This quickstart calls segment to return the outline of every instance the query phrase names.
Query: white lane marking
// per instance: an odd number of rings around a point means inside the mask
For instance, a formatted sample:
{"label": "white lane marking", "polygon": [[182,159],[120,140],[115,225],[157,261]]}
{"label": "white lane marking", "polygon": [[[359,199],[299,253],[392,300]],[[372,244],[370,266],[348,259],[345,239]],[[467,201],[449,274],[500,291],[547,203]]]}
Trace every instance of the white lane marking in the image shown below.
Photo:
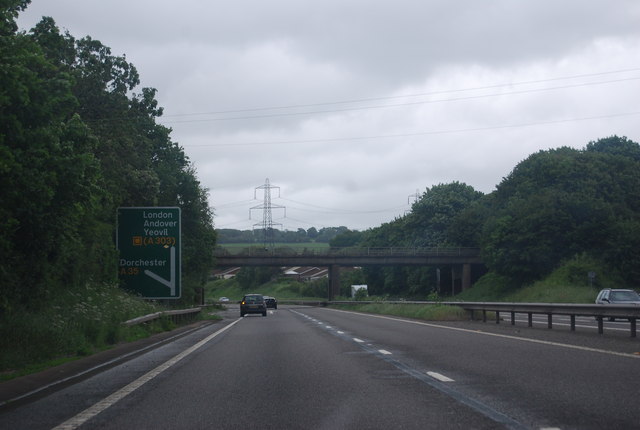
{"label": "white lane marking", "polygon": [[640,355],[605,350],[574,345],[569,345],[555,342],[533,339],[487,332],[456,327],[445,326],[441,325],[390,317],[381,315],[367,314],[328,308],[323,308],[330,311],[347,313],[363,317],[368,317],[384,319],[400,322],[437,328],[463,332],[472,334],[490,336],[546,345],[599,353],[629,358],[640,359]]}
{"label": "white lane marking", "polygon": [[[500,412],[493,410],[488,406],[473,399],[474,398],[467,397],[444,385],[437,385],[432,381],[422,372],[412,368],[391,357],[381,357],[381,359],[386,361],[407,374],[427,384],[449,396],[455,400],[472,408],[493,420],[500,423],[505,424],[507,428],[519,429],[524,427],[515,421]],[[378,353],[382,355],[392,355],[389,351],[379,349]],[[368,352],[374,352],[374,350],[369,348],[370,344],[366,346],[360,346]],[[364,343],[364,341],[358,338],[352,338],[354,342]]]}
{"label": "white lane marking", "polygon": [[426,374],[442,382],[454,382],[454,380],[446,376],[436,372],[427,371]]}
{"label": "white lane marking", "polygon": [[344,332],[339,330],[336,332],[339,334],[344,334]]}
{"label": "white lane marking", "polygon": [[126,386],[66,421],[55,427],[51,430],[72,430],[79,427],[95,416],[107,409],[133,392],[166,370],[197,350],[211,340],[220,334],[229,329],[243,319],[237,319],[237,320],[210,335],[172,358]]}

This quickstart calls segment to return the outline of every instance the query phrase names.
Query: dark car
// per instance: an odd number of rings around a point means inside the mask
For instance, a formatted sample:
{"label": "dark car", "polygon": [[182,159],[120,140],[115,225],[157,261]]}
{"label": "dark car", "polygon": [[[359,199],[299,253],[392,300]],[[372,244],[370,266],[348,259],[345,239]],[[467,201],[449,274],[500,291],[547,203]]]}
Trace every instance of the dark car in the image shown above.
{"label": "dark car", "polygon": [[269,296],[264,296],[267,308],[270,308],[277,309],[277,302],[276,298]]}
{"label": "dark car", "polygon": [[242,318],[246,314],[255,313],[259,313],[266,318],[267,314],[267,308],[264,297],[260,294],[249,294],[245,295],[240,303],[240,314]]}

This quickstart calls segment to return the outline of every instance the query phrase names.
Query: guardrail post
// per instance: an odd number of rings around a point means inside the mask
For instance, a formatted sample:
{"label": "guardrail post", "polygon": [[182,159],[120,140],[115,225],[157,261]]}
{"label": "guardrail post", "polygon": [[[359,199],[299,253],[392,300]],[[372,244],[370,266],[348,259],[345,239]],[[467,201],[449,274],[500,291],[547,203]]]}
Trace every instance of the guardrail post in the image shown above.
{"label": "guardrail post", "polygon": [[575,332],[577,328],[576,321],[576,316],[587,316],[596,319],[598,334],[604,334],[604,318],[630,320],[630,337],[637,338],[637,323],[640,318],[640,308],[632,306],[625,307],[619,306],[604,307],[601,305],[581,304],[531,303],[520,304],[516,303],[476,302],[442,302],[445,304],[459,306],[470,312],[471,320],[475,320],[474,310],[482,311],[482,322],[487,323],[487,312],[495,312],[496,318],[496,325],[500,323],[500,313],[511,312],[511,325],[515,325],[515,313],[527,314],[528,320],[528,327],[533,327],[533,315],[547,315],[547,323],[548,329],[553,329],[553,315],[569,316],[571,332]]}

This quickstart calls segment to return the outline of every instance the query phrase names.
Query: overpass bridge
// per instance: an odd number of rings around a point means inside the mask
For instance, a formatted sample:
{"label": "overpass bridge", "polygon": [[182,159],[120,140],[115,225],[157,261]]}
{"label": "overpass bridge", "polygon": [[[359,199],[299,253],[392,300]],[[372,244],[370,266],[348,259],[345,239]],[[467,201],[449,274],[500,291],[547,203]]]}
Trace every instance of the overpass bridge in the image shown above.
{"label": "overpass bridge", "polygon": [[329,267],[329,286],[328,297],[330,301],[340,293],[339,276],[340,267],[385,266],[397,266],[401,265],[420,266],[430,266],[443,265],[462,266],[462,286],[463,290],[471,287],[471,264],[482,264],[479,248],[422,248],[388,247],[381,248],[369,247],[329,248],[295,248],[281,247],[271,248],[249,247],[217,247],[214,251],[215,263],[217,267],[270,266],[282,267],[291,266]]}

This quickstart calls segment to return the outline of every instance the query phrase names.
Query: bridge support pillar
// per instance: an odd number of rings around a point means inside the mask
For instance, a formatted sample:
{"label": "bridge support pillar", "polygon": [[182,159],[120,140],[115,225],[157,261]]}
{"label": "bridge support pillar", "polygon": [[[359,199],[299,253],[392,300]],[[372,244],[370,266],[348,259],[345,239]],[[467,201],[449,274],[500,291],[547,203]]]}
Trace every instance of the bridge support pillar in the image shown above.
{"label": "bridge support pillar", "polygon": [[465,263],[464,265],[463,263],[462,278],[462,291],[464,291],[470,288],[471,288],[471,265],[467,263]]}
{"label": "bridge support pillar", "polygon": [[329,301],[334,300],[340,293],[340,268],[338,264],[334,264],[329,267],[329,276],[328,297]]}

